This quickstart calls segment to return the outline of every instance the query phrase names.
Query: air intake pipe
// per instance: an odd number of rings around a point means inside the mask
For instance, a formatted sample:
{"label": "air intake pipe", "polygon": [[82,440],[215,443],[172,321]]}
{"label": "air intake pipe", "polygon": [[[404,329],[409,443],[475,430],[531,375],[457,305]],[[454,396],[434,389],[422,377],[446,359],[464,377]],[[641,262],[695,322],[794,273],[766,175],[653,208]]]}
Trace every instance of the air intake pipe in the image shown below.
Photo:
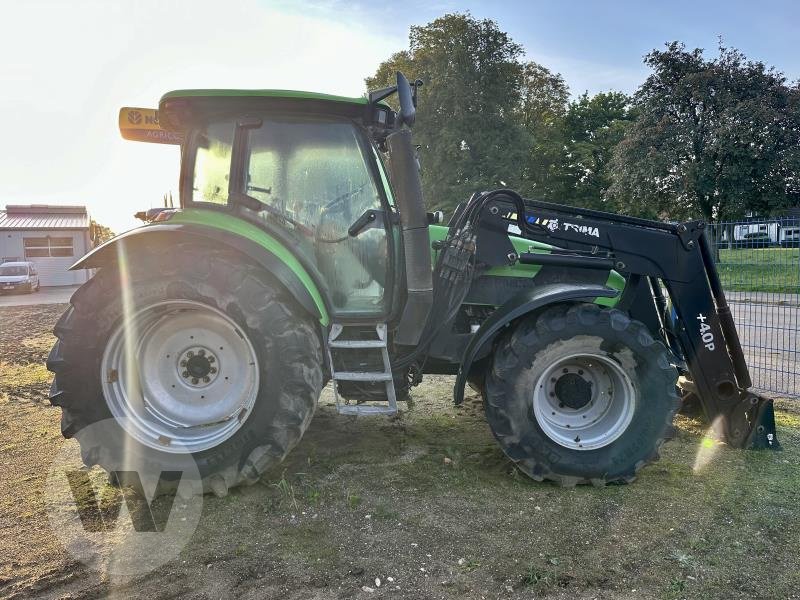
{"label": "air intake pipe", "polygon": [[423,199],[419,170],[410,129],[401,129],[387,136],[387,144],[389,152],[389,169],[402,228],[404,244],[406,280],[408,289],[406,305],[396,332],[395,338],[396,344],[414,346],[418,344],[432,305],[433,293],[431,250],[428,228],[428,218]]}

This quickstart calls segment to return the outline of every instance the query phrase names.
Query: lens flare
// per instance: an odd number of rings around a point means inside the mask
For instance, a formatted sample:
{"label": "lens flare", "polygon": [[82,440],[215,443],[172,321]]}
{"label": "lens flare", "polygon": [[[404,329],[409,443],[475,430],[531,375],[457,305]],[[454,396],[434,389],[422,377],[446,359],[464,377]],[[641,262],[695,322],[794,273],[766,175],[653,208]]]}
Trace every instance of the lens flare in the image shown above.
{"label": "lens flare", "polygon": [[715,457],[719,452],[722,443],[716,440],[714,436],[714,432],[719,430],[718,428],[722,425],[721,421],[722,417],[717,417],[712,423],[705,433],[699,445],[694,464],[693,471],[696,474],[704,470],[706,466],[710,464]]}
{"label": "lens flare", "polygon": [[[135,357],[138,334],[135,327],[135,309],[131,284],[130,267],[127,256],[126,245],[122,239],[116,246],[121,300],[123,312],[124,342],[125,347],[124,372],[117,375],[125,378],[125,386],[129,394],[129,401],[134,405],[144,409],[144,401],[141,396],[138,378],[138,368]],[[131,447],[133,442],[129,436],[124,436],[125,440],[122,462],[126,470],[134,470],[132,457],[135,449]],[[112,573],[119,569],[121,565],[110,565]],[[120,560],[119,556],[115,558],[116,562]]]}

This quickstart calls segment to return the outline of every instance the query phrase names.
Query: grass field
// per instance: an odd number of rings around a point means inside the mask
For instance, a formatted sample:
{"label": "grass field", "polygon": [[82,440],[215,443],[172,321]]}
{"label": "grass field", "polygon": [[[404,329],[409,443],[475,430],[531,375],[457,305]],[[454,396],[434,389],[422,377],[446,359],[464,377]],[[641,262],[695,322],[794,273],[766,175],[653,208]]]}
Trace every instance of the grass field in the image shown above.
{"label": "grass field", "polygon": [[725,291],[732,291],[778,293],[787,293],[796,294],[800,293],[800,248],[759,248],[743,249],[721,249],[717,266]]}
{"label": "grass field", "polygon": [[48,465],[63,443],[59,430],[60,411],[45,400],[51,375],[40,367],[53,340],[50,330],[64,306],[0,308],[0,478],[4,491],[0,501],[0,597],[7,598],[264,598],[440,598],[661,599],[800,598],[800,416],[786,403],[778,413],[778,434],[786,450],[779,453],[737,451],[704,439],[702,423],[680,417],[678,437],[664,447],[661,461],[644,469],[631,485],[564,489],[528,480],[503,456],[487,427],[479,398],[470,394],[462,408],[451,405],[452,377],[430,377],[414,390],[415,403],[396,418],[352,418],[336,414],[327,390],[308,433],[287,460],[252,487],[236,490],[224,498],[206,497],[199,526],[179,556],[153,572],[125,580],[89,570],[66,552],[49,526],[43,500]]}

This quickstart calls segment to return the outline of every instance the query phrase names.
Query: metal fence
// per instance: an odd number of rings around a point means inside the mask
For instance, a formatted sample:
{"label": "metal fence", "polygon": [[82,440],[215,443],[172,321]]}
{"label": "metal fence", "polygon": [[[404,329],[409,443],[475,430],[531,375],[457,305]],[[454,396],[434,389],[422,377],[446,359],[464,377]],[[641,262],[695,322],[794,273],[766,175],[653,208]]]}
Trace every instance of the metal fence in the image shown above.
{"label": "metal fence", "polygon": [[714,245],[718,269],[739,333],[752,375],[754,387],[778,397],[800,398],[800,357],[798,353],[798,329],[800,325],[800,218],[794,217],[716,223],[710,229],[709,234]]}

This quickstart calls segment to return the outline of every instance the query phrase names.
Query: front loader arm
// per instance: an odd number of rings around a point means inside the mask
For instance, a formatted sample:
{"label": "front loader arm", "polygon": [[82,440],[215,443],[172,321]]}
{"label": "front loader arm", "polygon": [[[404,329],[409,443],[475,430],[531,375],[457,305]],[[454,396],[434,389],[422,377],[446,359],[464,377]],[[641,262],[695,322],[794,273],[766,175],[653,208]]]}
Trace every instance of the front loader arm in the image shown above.
{"label": "front loader arm", "polygon": [[[685,363],[689,391],[696,394],[720,438],[735,447],[761,447],[778,448],[771,400],[749,391],[752,383],[740,342],[711,253],[703,222],[665,223],[532,200],[525,200],[524,230],[513,205],[498,198],[497,217],[502,217],[509,232],[556,246],[550,254],[522,253],[513,257],[521,263],[554,265],[613,268],[629,280],[618,307],[650,315],[650,325]],[[674,324],[665,310],[666,303],[660,292],[662,285],[678,316]]]}

